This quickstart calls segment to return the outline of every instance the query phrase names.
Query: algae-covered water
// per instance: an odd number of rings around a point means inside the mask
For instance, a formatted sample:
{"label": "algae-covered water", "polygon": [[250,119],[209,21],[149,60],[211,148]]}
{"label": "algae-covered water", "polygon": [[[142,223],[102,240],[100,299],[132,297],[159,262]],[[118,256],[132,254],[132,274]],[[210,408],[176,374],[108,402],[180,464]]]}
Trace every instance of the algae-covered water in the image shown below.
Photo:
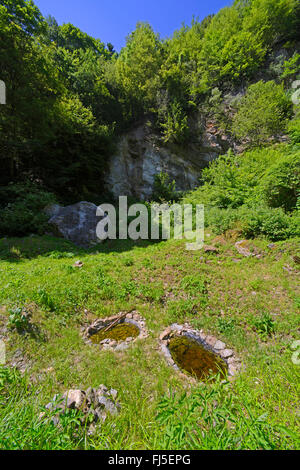
{"label": "algae-covered water", "polygon": [[90,337],[91,341],[95,344],[99,344],[102,340],[109,339],[119,342],[127,341],[125,340],[130,337],[135,338],[139,335],[140,331],[138,327],[131,323],[123,322],[125,323],[120,323],[115,326],[109,330],[105,332],[102,330],[95,334]]}
{"label": "algae-covered water", "polygon": [[170,340],[169,347],[170,352],[175,363],[183,370],[197,377],[198,379],[203,380],[207,379],[216,374],[219,373],[224,377],[226,375],[227,367],[226,363],[217,355],[212,352],[207,350],[194,339],[184,336],[175,337]]}

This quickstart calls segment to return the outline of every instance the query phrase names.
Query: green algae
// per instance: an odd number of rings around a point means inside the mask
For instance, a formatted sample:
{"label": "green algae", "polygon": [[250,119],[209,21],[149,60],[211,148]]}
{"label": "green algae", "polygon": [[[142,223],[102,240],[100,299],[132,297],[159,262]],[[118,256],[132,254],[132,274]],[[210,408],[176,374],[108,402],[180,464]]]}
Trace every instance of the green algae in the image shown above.
{"label": "green algae", "polygon": [[128,322],[123,322],[125,323],[120,323],[115,326],[106,332],[102,331],[106,328],[104,328],[95,334],[90,337],[91,341],[95,344],[99,344],[102,341],[106,339],[114,340],[120,342],[126,341],[126,339],[130,337],[135,338],[140,335],[140,331],[137,326],[133,324]]}
{"label": "green algae", "polygon": [[217,355],[206,349],[197,341],[191,338],[184,336],[179,336],[177,337],[171,338],[169,345],[169,349],[173,359],[179,368],[195,376],[200,380],[205,380],[218,373],[223,377],[226,377],[227,366],[225,362]]}

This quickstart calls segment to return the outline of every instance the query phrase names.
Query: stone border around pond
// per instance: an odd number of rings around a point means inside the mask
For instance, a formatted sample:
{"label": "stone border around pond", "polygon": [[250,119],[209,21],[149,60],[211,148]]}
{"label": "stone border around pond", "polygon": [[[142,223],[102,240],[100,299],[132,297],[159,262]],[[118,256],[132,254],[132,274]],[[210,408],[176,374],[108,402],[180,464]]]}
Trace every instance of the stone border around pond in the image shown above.
{"label": "stone border around pond", "polygon": [[242,366],[239,358],[235,354],[233,350],[226,347],[226,344],[215,337],[204,333],[203,330],[199,330],[193,329],[187,322],[184,325],[174,324],[165,329],[161,334],[159,338],[162,351],[166,358],[169,365],[173,367],[176,370],[186,375],[183,370],[179,368],[173,359],[168,347],[171,338],[175,336],[179,336],[183,335],[197,340],[206,349],[213,352],[223,359],[223,361],[228,365],[228,375],[231,377],[235,376],[240,370]]}
{"label": "stone border around pond", "polygon": [[115,324],[117,325],[125,322],[133,324],[139,328],[140,332],[138,336],[134,338],[128,338],[124,341],[120,342],[107,338],[102,341],[98,344],[93,343],[90,338],[95,334],[99,332],[121,316],[127,312],[120,312],[116,315],[109,317],[97,320],[85,329],[83,335],[85,343],[91,345],[96,346],[103,350],[122,351],[126,349],[133,343],[140,339],[144,339],[149,336],[148,332],[146,328],[146,323],[144,318],[140,315],[138,311],[135,310],[128,313],[125,317],[121,318],[119,322]]}

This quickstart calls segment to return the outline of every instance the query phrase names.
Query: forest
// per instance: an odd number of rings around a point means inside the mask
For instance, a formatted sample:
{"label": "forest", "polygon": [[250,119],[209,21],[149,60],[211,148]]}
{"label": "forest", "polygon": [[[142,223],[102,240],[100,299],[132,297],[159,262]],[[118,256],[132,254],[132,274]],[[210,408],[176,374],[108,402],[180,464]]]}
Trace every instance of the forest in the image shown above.
{"label": "forest", "polygon": [[[58,25],[54,17],[44,18],[32,1],[0,0],[1,77],[7,88],[7,104],[1,107],[0,123],[1,187],[0,203],[2,207],[17,196],[19,186],[8,186],[12,183],[31,185],[33,192],[51,193],[64,202],[75,202],[80,199],[100,202],[104,198],[102,180],[116,137],[139,121],[147,121],[154,130],[159,132],[164,143],[173,142],[183,144],[191,138],[190,118],[196,114],[212,116],[223,129],[239,141],[247,140],[250,145],[262,146],[288,129],[295,143],[299,140],[299,119],[290,98],[293,91],[291,85],[299,72],[299,49],[300,9],[298,0],[241,0],[200,22],[195,19],[190,26],[183,26],[170,38],[162,40],[148,23],[139,23],[134,31],[128,35],[126,46],[117,54],[112,44],[105,44],[81,31],[72,24]],[[229,92],[247,90],[246,96],[241,100],[225,101]],[[283,48],[286,54],[279,53]]]}

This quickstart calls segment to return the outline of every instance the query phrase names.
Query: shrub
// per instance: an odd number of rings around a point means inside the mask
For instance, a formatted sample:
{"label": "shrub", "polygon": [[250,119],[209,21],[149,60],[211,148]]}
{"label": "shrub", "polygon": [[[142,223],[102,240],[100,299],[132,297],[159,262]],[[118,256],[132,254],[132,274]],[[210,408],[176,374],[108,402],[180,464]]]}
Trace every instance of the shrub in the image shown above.
{"label": "shrub", "polygon": [[289,122],[287,127],[288,133],[293,144],[300,144],[300,112],[298,112],[294,119]]}
{"label": "shrub", "polygon": [[288,238],[300,236],[300,220],[298,212],[292,215],[286,214],[282,208],[270,208],[263,206],[255,208],[250,208],[243,206],[239,212],[239,218],[241,221],[242,233],[247,238],[251,238],[263,235],[272,241],[283,240]]}
{"label": "shrub", "polygon": [[156,175],[155,174],[155,178],[153,187],[152,200],[158,202],[164,202],[173,201],[177,200],[179,196],[175,188],[175,181],[170,181],[170,176],[163,171]]}
{"label": "shrub", "polygon": [[29,328],[30,324],[30,317],[26,311],[20,307],[15,307],[9,310],[8,327],[12,329],[12,328],[16,328],[18,330],[25,330]]}
{"label": "shrub", "polygon": [[163,140],[165,143],[170,142],[184,143],[187,139],[189,129],[187,116],[177,101],[174,101],[171,105],[164,122],[161,123],[161,127],[163,128]]}
{"label": "shrub", "polygon": [[22,183],[10,184],[9,186],[1,188],[0,193],[0,234],[11,236],[22,236],[32,233],[43,234],[47,226],[47,217],[43,210],[47,205],[55,202],[55,196],[36,185],[28,182]]}
{"label": "shrub", "polygon": [[263,235],[272,240],[279,240],[298,236],[300,232],[299,212],[297,212],[297,204],[299,193],[299,176],[300,156],[298,148],[284,145],[252,150],[240,155],[227,154],[214,161],[202,174],[203,186],[185,195],[183,203],[205,204],[205,225],[213,228],[215,232],[219,234],[233,228],[239,229],[244,236],[249,238]]}
{"label": "shrub", "polygon": [[260,81],[249,87],[246,94],[239,103],[237,112],[233,119],[233,123],[232,130],[234,135],[239,139],[249,141],[250,145],[258,145],[266,142],[271,138],[276,136],[285,129],[288,117],[290,117],[292,110],[292,103],[286,95],[284,90],[283,85],[278,85],[273,81],[266,82]]}
{"label": "shrub", "polygon": [[300,185],[300,149],[299,151],[286,156],[285,155],[270,167],[263,178],[261,184],[261,189],[267,204],[271,207],[281,207],[288,211],[294,210],[296,208],[299,197]]}

